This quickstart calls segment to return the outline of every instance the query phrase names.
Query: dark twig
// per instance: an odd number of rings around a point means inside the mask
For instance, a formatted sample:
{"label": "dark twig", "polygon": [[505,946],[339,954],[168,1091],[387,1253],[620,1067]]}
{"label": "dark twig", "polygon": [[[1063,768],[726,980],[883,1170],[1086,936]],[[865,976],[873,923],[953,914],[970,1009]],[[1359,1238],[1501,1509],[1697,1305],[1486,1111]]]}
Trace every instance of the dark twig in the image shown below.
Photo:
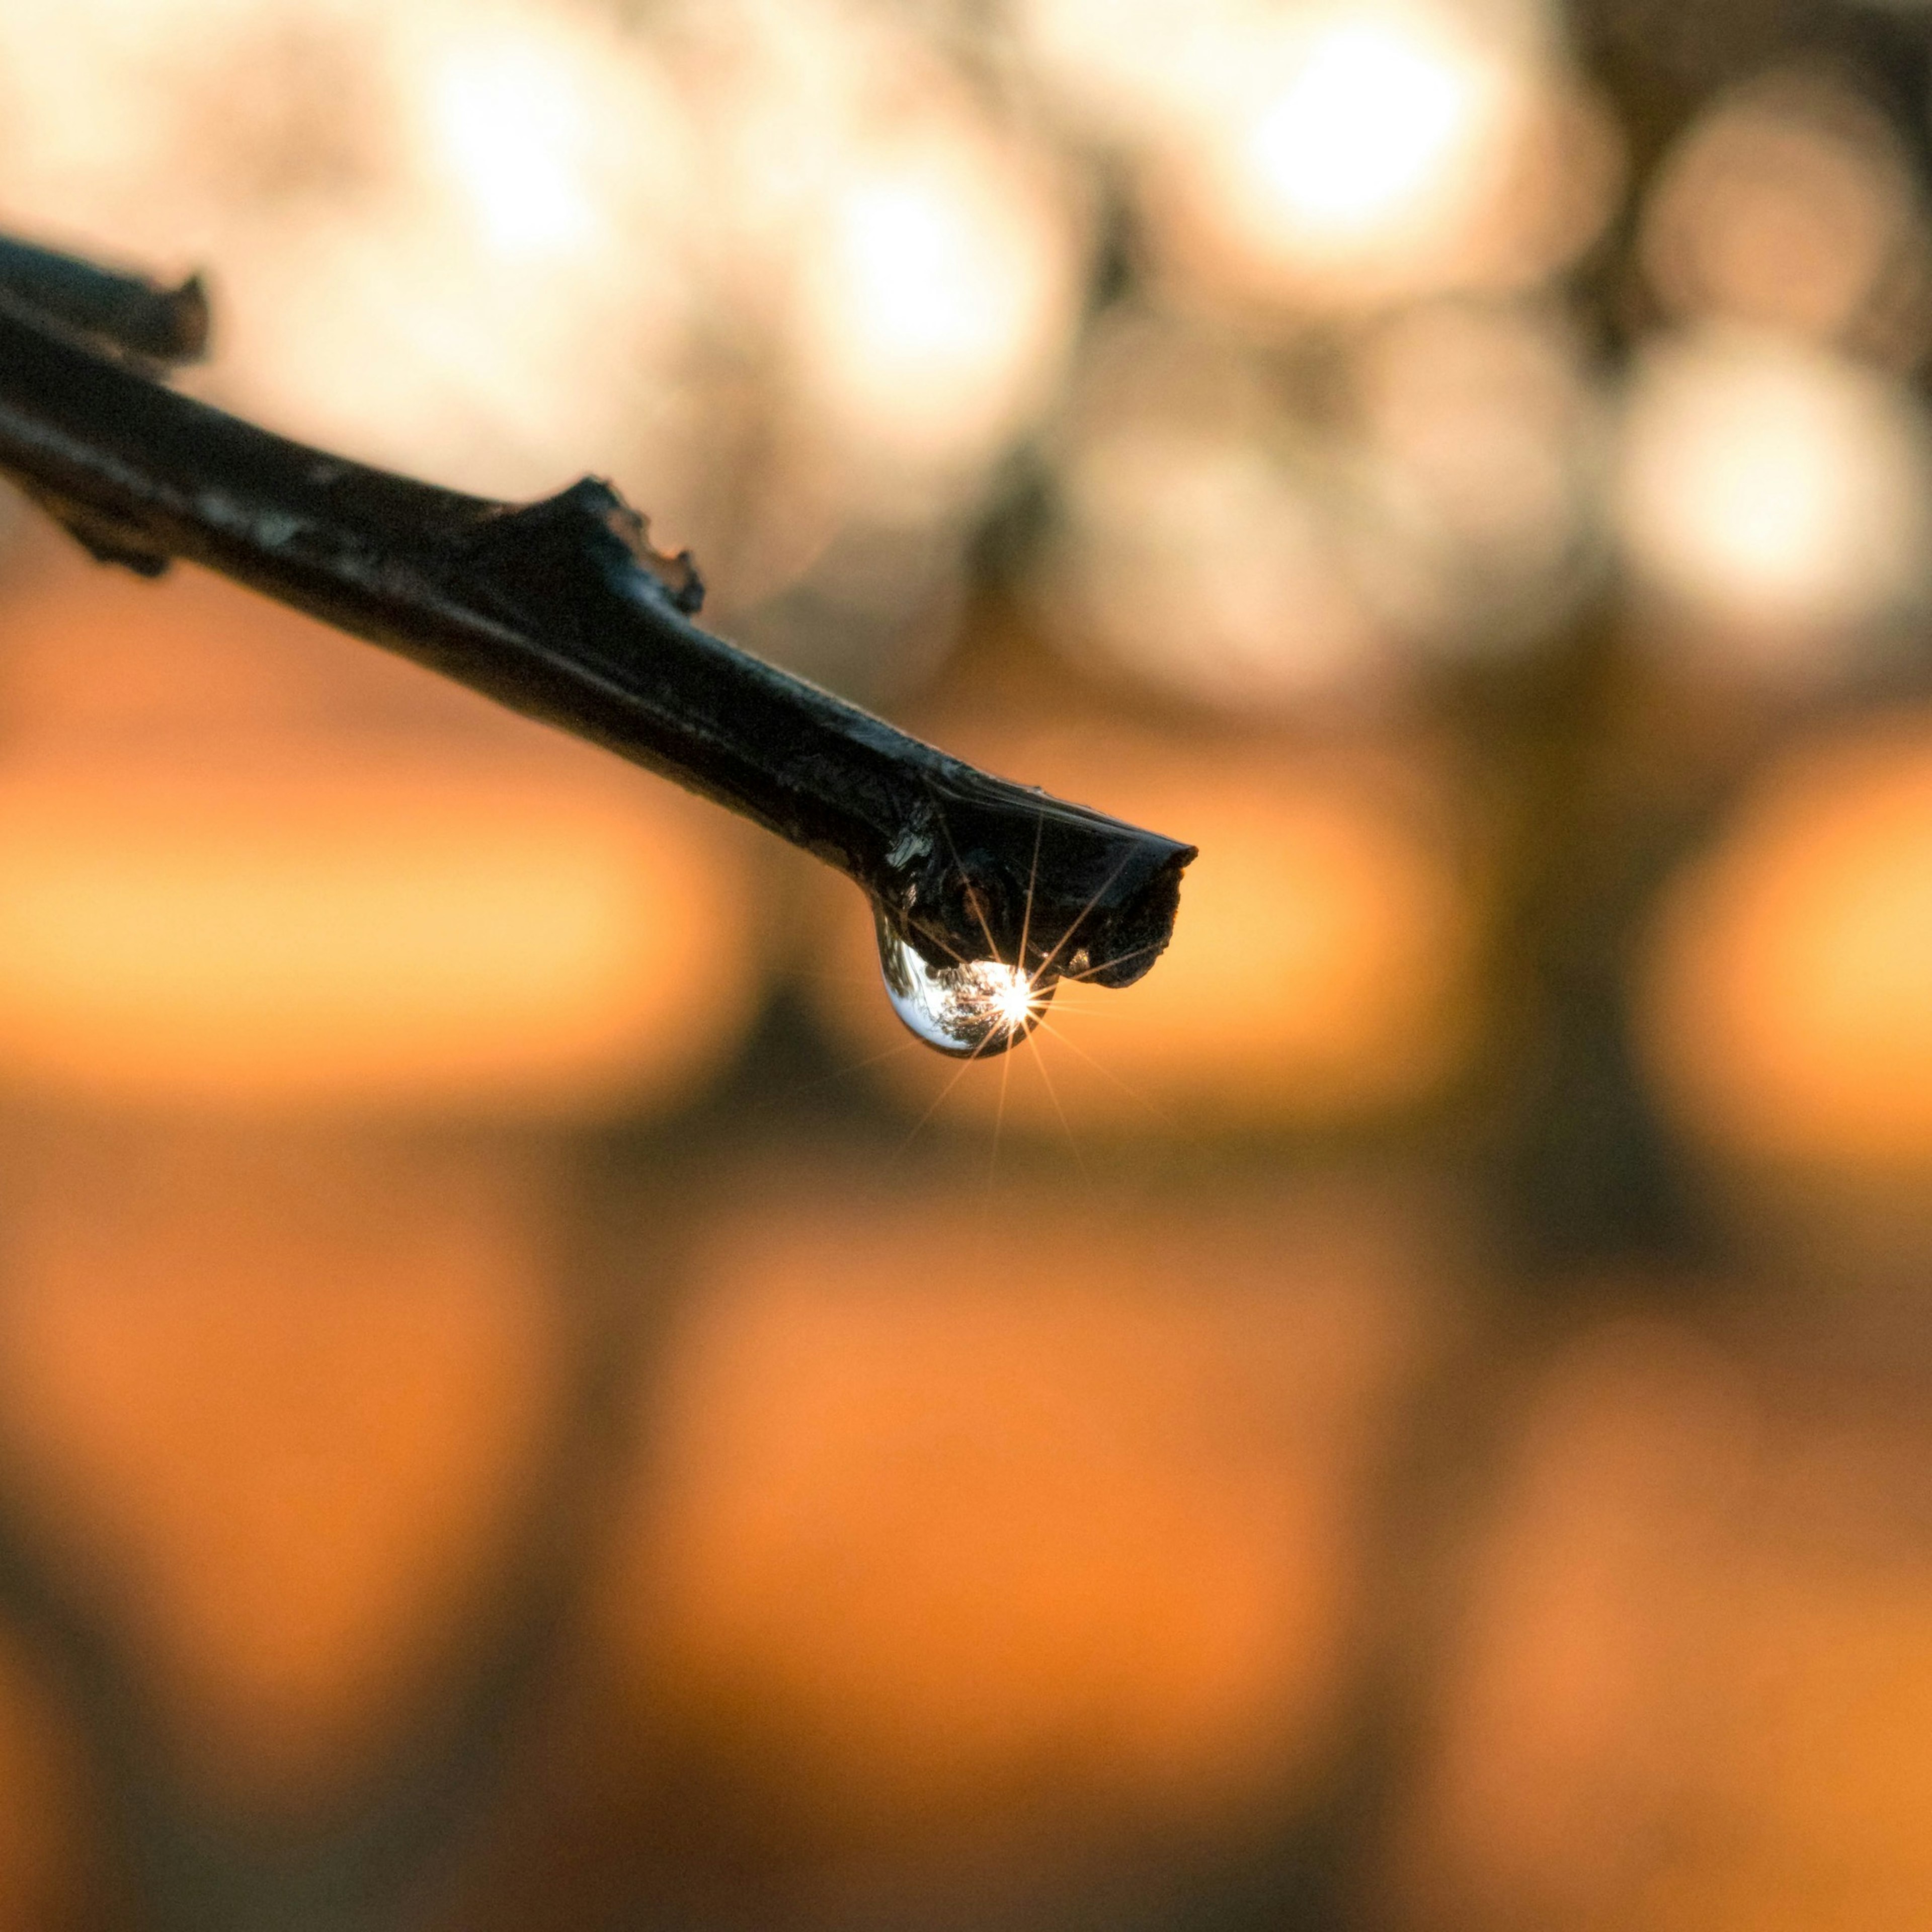
{"label": "dark twig", "polygon": [[754,820],[848,874],[933,964],[986,954],[1078,971],[1102,985],[1130,984],[1166,944],[1192,848],[976,770],[807,683],[748,656],[691,622],[703,592],[688,556],[664,557],[648,543],[644,522],[605,482],[586,478],[554,497],[522,507],[440,489],[299,445],[166,388],[156,366],[200,352],[207,316],[197,281],[173,292],[17,243],[0,245],[0,467],[99,557],[153,574],[178,556],[203,565],[436,670],[524,713],[586,737]]}
{"label": "dark twig", "polygon": [[0,286],[24,298],[42,314],[84,334],[100,348],[142,362],[165,366],[199,360],[207,349],[210,312],[200,278],[194,276],[178,286],[167,289],[136,274],[111,270],[92,262],[0,235]]}

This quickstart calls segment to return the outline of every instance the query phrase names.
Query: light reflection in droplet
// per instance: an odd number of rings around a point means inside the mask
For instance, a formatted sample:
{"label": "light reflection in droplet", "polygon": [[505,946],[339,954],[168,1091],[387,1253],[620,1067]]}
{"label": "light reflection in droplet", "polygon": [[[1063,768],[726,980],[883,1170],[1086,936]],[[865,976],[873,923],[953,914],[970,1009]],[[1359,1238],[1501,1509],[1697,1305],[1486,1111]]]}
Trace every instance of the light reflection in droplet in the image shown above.
{"label": "light reflection in droplet", "polygon": [[944,1054],[963,1058],[988,1058],[1006,1051],[1030,1034],[1052,997],[1054,981],[1043,974],[1029,976],[1022,968],[990,958],[934,968],[892,926],[882,912],[874,912],[882,974],[890,1004],[900,1020],[920,1040]]}

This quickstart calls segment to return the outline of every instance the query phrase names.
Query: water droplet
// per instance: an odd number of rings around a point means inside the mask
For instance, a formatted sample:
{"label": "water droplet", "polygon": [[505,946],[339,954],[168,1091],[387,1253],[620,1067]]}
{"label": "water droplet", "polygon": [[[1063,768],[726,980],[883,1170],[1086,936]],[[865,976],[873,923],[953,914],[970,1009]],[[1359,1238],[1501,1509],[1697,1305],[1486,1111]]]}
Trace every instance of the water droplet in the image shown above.
{"label": "water droplet", "polygon": [[959,1057],[988,1058],[1007,1050],[1031,1032],[1053,995],[1053,981],[1031,979],[1019,969],[994,960],[978,960],[937,968],[931,965],[878,913],[875,916],[883,977],[891,1004],[899,1019],[922,1042],[944,1053]]}

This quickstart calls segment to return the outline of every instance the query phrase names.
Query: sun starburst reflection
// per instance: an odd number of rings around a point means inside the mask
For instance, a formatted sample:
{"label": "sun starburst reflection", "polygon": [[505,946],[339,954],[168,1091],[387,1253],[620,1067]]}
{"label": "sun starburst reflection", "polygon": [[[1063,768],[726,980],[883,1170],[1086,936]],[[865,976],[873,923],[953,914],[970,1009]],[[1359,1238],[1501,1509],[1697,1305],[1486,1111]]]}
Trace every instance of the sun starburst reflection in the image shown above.
{"label": "sun starburst reflection", "polygon": [[881,970],[890,1002],[901,1021],[924,1043],[955,1057],[986,1058],[1004,1052],[1033,1031],[1053,997],[1057,976],[1046,968],[1032,973],[992,958],[934,967],[880,914],[877,923]]}

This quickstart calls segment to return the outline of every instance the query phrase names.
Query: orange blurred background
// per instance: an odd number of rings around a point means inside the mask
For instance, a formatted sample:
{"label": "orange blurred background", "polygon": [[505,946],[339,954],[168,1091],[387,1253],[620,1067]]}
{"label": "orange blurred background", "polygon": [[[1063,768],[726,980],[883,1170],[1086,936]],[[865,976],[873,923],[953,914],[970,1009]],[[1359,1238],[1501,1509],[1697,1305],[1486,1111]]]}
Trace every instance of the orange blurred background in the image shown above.
{"label": "orange blurred background", "polygon": [[0,1920],[27,1930],[1126,1928],[1148,1932],[1853,1932],[1932,1918],[1932,6],[1897,0],[0,0],[0,230],[212,285],[216,351],[188,386],[287,433],[461,488],[518,496],[603,473],[703,566],[722,632],[998,770],[1199,843],[1169,956],[1128,992],[1066,984],[1024,1048],[964,1068],[926,1053],[892,1019],[857,894],[707,806],[190,568],[152,585],[89,562],[15,499],[0,502]]}

